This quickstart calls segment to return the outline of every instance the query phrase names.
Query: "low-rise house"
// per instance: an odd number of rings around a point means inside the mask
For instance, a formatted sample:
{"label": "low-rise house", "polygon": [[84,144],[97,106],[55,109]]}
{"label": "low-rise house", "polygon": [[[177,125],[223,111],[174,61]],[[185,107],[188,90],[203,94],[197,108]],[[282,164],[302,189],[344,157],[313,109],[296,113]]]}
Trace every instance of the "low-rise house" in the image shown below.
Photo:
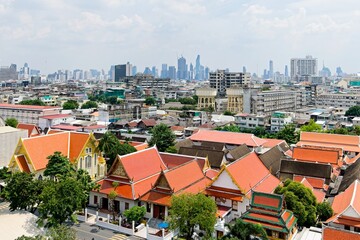
{"label": "low-rise house", "polygon": [[75,119],[75,117],[70,114],[54,114],[56,115],[51,115],[39,117],[39,127],[42,129],[49,128],[55,125],[58,125],[62,123],[70,123],[74,121]]}
{"label": "low-rise house", "polygon": [[289,112],[273,112],[270,119],[270,128],[271,132],[277,132],[281,130],[287,125],[291,123],[294,118],[294,114]]}
{"label": "low-rise house", "polygon": [[250,208],[240,217],[246,222],[256,224],[261,224],[270,239],[278,239],[291,240],[297,232],[297,219],[294,215],[293,212],[286,209],[284,209],[284,196],[282,195],[273,194],[258,192],[253,192],[251,198],[250,204]]}
{"label": "low-rise house", "polygon": [[43,135],[30,138],[21,138],[18,143],[15,151],[10,161],[9,168],[13,173],[19,171],[21,172],[34,173],[37,178],[42,178],[48,162],[48,156],[52,155],[56,152],[60,152],[69,159],[70,162],[74,165],[76,169],[83,169],[87,171],[92,178],[98,178],[104,176],[106,169],[105,161],[101,156],[101,152],[96,147],[96,140],[92,134],[71,132],[54,132],[53,134]]}

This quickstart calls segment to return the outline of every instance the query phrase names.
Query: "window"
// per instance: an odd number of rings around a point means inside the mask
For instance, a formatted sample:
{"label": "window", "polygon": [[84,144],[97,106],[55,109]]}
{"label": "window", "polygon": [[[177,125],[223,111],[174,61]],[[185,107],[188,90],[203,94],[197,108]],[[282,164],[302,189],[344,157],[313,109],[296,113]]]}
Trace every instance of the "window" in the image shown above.
{"label": "window", "polygon": [[98,165],[97,164],[97,154],[95,154],[94,157],[94,166]]}
{"label": "window", "polygon": [[94,204],[98,204],[98,196],[94,196]]}
{"label": "window", "polygon": [[354,231],[356,232],[360,232],[360,228],[358,227],[354,227]]}
{"label": "window", "polygon": [[86,163],[86,167],[88,168],[91,168],[91,156],[87,156],[86,158],[86,162],[85,160]]}
{"label": "window", "polygon": [[127,202],[125,202],[125,210],[128,210],[129,208],[129,203]]}
{"label": "window", "polygon": [[232,210],[233,210],[237,211],[238,209],[238,202],[236,201],[232,201]]}
{"label": "window", "polygon": [[151,211],[151,204],[150,203],[146,203],[146,209],[149,214]]}
{"label": "window", "polygon": [[346,225],[344,227],[345,230],[350,230],[350,226]]}

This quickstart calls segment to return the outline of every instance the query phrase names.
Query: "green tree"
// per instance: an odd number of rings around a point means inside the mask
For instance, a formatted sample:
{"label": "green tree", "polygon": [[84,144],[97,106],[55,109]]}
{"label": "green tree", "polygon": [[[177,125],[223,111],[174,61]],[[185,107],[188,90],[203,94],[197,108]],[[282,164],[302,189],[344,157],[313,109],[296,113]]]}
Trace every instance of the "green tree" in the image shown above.
{"label": "green tree", "polygon": [[137,223],[139,223],[144,217],[146,213],[146,210],[144,206],[133,206],[133,207],[129,209],[124,211],[124,215],[129,223],[133,221]]}
{"label": "green tree", "polygon": [[165,151],[165,152],[172,153],[177,153],[178,152],[175,146],[169,146]]}
{"label": "green tree", "polygon": [[222,239],[233,239],[246,240],[250,239],[251,236],[257,236],[264,240],[268,239],[266,232],[263,227],[259,224],[256,224],[245,222],[241,219],[237,219],[235,223],[227,225],[229,229],[229,233],[225,235]]}
{"label": "green tree", "polygon": [[70,227],[62,224],[58,226],[49,228],[47,231],[47,232],[46,236],[44,236],[38,235],[33,237],[25,236],[18,237],[16,240],[76,240],[76,231]]}
{"label": "green tree", "polygon": [[33,99],[29,100],[24,100],[18,103],[21,105],[34,105],[41,106],[45,106],[46,104],[39,99]]}
{"label": "green tree", "polygon": [[195,101],[197,105],[198,102],[198,96],[197,95],[193,95],[192,97]]}
{"label": "green tree", "polygon": [[216,222],[216,213],[217,209],[215,201],[211,198],[207,197],[203,194],[190,194],[186,193],[186,194],[177,195],[173,195],[171,199],[171,207],[169,211],[169,217],[170,229],[179,229],[181,235],[187,239],[191,239],[194,232],[196,226],[206,233],[206,237],[210,237],[214,230],[214,226]]}
{"label": "green tree", "polygon": [[312,119],[310,119],[309,123],[307,125],[303,125],[300,129],[301,131],[308,132],[321,132],[323,130],[321,126],[315,123],[316,122]]}
{"label": "green tree", "polygon": [[180,98],[179,101],[182,105],[183,104],[196,105],[197,103],[197,102],[194,98],[188,97],[184,97],[186,98]]}
{"label": "green tree", "polygon": [[109,192],[108,197],[108,198],[110,201],[109,206],[110,204],[110,210],[111,210],[113,217],[112,215],[112,220],[115,221],[116,212],[115,205],[115,200],[118,194],[117,194],[116,190],[119,184],[118,182],[113,182],[112,184],[114,189]]}
{"label": "green tree", "polygon": [[86,103],[82,104],[81,109],[85,109],[96,108],[98,107],[98,104],[96,102],[92,101],[87,101]]}
{"label": "green tree", "polygon": [[225,110],[223,114],[227,116],[233,116],[236,114],[231,112],[232,111],[226,110]]}
{"label": "green tree", "polygon": [[156,104],[156,101],[154,97],[148,96],[150,97],[146,97],[144,102],[146,105],[150,105],[151,106]]}
{"label": "green tree", "polygon": [[70,219],[71,222],[76,222],[76,216],[73,214],[77,211],[82,210],[83,202],[86,201],[88,196],[82,185],[80,181],[73,177],[64,177],[57,181],[49,181],[43,190],[40,195],[41,202],[38,207],[39,213],[39,217],[38,222],[39,226],[54,227],[64,223],[66,220]]}
{"label": "green tree", "polygon": [[123,143],[121,144],[115,135],[109,131],[107,131],[100,140],[99,142],[98,149],[104,153],[105,157],[109,159],[107,163],[108,166],[110,167],[116,158],[118,154],[121,155],[125,155],[129,153],[135,152],[136,150],[135,148],[127,143]]}
{"label": "green tree", "polygon": [[68,158],[61,154],[61,152],[55,152],[54,154],[47,157],[47,159],[49,159],[48,163],[44,172],[44,176],[49,176],[53,177],[62,176],[67,176],[75,172],[75,171]]}
{"label": "green tree", "polygon": [[34,175],[22,172],[18,172],[13,174],[5,180],[7,184],[4,191],[5,198],[10,202],[10,211],[18,210],[28,210],[35,213],[36,207],[40,201],[39,196],[43,189],[45,185],[46,181],[36,180],[34,179]]}
{"label": "green tree", "polygon": [[73,100],[67,100],[63,105],[63,109],[65,110],[69,110],[78,109],[79,107],[79,105],[77,101]]}
{"label": "green tree", "polygon": [[175,141],[176,137],[175,135],[168,126],[162,123],[160,124],[155,126],[152,130],[152,136],[149,142],[149,145],[152,146],[156,144],[157,147],[160,152],[164,152],[168,147],[173,146],[175,145]]}
{"label": "green tree", "polygon": [[354,106],[353,106],[348,109],[345,113],[345,116],[349,116],[358,117],[360,116],[360,106],[358,105]]}
{"label": "green tree", "polygon": [[323,221],[325,221],[330,218],[333,214],[334,213],[332,208],[329,202],[325,201],[326,202],[319,203],[317,206],[317,215],[318,215],[320,220]]}
{"label": "green tree", "polygon": [[317,204],[316,198],[311,190],[300,183],[287,179],[284,183],[283,187],[280,186],[276,188],[275,193],[280,194],[284,194],[287,209],[291,210],[298,219],[299,226],[305,226],[307,227],[314,226],[316,222]]}
{"label": "green tree", "polygon": [[43,237],[39,235],[32,237],[23,235],[19,237],[14,240],[45,240],[45,237]]}
{"label": "green tree", "polygon": [[106,98],[106,103],[108,103],[114,105],[118,103],[118,98],[115,96],[110,96]]}
{"label": "green tree", "polygon": [[10,127],[16,128],[18,124],[18,122],[16,118],[8,118],[5,120],[5,124],[8,126],[12,126]]}
{"label": "green tree", "polygon": [[297,131],[296,130],[295,125],[291,124],[288,124],[276,134],[276,138],[279,139],[285,140],[288,144],[293,144],[297,143],[299,139],[299,135]]}
{"label": "green tree", "polygon": [[6,167],[4,167],[0,169],[0,180],[5,180],[9,178],[10,176],[11,178],[11,173],[10,173],[8,168]]}

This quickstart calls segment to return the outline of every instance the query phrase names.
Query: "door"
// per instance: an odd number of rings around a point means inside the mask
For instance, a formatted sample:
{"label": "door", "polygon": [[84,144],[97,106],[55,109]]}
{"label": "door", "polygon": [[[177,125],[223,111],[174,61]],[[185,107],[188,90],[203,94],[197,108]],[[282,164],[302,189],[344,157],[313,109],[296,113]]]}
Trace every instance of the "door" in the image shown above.
{"label": "door", "polygon": [[102,201],[101,208],[104,209],[108,210],[108,199],[106,198],[102,198]]}

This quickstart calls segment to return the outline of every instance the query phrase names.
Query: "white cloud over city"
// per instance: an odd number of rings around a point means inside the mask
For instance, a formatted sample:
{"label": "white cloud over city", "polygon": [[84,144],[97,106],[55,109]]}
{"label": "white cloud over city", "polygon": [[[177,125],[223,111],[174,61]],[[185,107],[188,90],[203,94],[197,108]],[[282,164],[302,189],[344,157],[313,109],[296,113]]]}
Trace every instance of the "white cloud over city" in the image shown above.
{"label": "white cloud over city", "polygon": [[43,73],[53,72],[59,69],[92,68],[109,70],[110,65],[129,61],[137,66],[142,71],[144,67],[155,65],[160,67],[161,63],[176,65],[176,57],[182,55],[190,62],[194,62],[197,54],[201,54],[201,62],[212,69],[229,67],[232,71],[240,70],[245,65],[249,71],[262,73],[263,69],[268,67],[268,61],[272,59],[276,70],[283,71],[290,58],[311,55],[319,59],[319,65],[323,62],[334,71],[336,66],[341,66],[345,72],[359,72],[360,68],[356,56],[360,49],[358,42],[360,38],[360,2],[356,0],[312,0],[294,1],[282,0],[268,1],[254,0],[250,1],[230,0],[95,0],[88,1],[81,0],[0,0],[0,65],[8,65],[12,63],[22,64],[27,61],[31,67],[42,70]]}

